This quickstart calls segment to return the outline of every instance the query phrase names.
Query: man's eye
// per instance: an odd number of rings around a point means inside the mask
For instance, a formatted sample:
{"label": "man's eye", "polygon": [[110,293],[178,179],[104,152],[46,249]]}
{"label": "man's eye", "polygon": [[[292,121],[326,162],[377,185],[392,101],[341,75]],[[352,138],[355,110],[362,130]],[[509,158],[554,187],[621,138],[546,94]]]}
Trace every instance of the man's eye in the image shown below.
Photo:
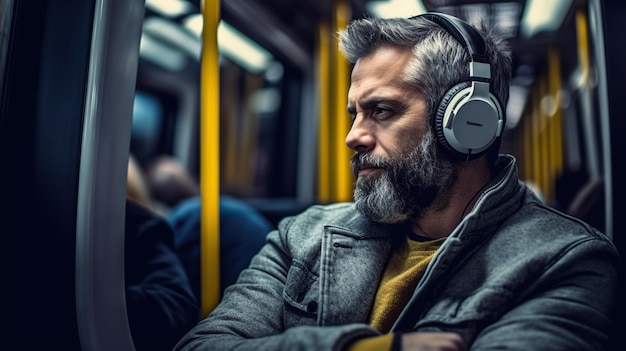
{"label": "man's eye", "polygon": [[392,113],[393,112],[389,109],[381,107],[376,107],[373,112],[373,115],[379,117],[377,118],[382,118],[390,116]]}

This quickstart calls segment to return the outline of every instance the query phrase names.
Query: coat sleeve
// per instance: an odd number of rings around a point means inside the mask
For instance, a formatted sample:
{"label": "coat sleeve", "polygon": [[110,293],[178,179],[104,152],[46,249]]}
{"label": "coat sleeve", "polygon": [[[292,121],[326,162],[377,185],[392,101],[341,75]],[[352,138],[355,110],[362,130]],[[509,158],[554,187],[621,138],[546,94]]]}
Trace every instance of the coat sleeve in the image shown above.
{"label": "coat sleeve", "polygon": [[537,279],[536,286],[529,286],[526,293],[518,298],[519,304],[493,323],[482,330],[471,345],[471,350],[492,350],[496,349],[519,350],[605,350],[609,342],[609,332],[613,317],[612,308],[615,304],[617,296],[617,271],[618,257],[615,248],[605,240],[589,239],[573,245],[544,270],[543,276]]}
{"label": "coat sleeve", "polygon": [[256,351],[269,350],[275,351],[284,350],[342,350],[346,344],[357,338],[379,334],[375,330],[364,324],[354,324],[339,326],[329,326],[303,325],[285,329],[283,293],[292,259],[286,241],[290,218],[281,222],[278,230],[272,231],[268,236],[266,244],[253,259],[248,269],[244,270],[235,284],[226,289],[223,299],[212,313],[182,338],[174,349],[179,351],[198,350],[252,350]]}

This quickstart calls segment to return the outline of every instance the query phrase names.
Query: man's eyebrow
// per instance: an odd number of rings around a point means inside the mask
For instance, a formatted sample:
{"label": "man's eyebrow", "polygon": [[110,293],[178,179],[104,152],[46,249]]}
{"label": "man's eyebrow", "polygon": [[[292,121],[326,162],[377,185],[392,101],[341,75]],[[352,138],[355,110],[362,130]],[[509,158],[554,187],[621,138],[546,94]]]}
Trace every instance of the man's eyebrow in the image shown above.
{"label": "man's eyebrow", "polygon": [[[364,107],[366,109],[371,108],[381,103],[382,102],[394,102],[397,100],[396,99],[388,97],[377,96],[373,96],[363,100],[358,104]],[[356,108],[355,105],[349,103],[347,107],[348,111],[348,112],[352,113],[356,112]]]}

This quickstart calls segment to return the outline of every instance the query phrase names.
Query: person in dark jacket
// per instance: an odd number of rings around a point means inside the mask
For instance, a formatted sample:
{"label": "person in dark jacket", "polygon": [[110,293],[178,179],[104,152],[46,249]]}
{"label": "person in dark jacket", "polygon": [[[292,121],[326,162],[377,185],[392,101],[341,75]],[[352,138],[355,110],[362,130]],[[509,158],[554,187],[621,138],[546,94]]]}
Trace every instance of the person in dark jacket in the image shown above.
{"label": "person in dark jacket", "polygon": [[143,351],[171,350],[177,341],[198,322],[200,315],[199,305],[192,291],[184,268],[174,250],[174,235],[173,230],[166,220],[149,209],[129,199],[126,204],[125,239],[125,274],[127,310],[132,337],[136,350]]}
{"label": "person in dark jacket", "polygon": [[[273,228],[271,223],[255,209],[241,200],[227,195],[219,195],[220,227],[219,249],[220,257],[220,298],[226,288],[235,283],[241,271],[248,266],[252,258],[265,244],[267,235]],[[197,196],[180,201],[169,213],[166,219],[175,231],[174,243],[179,257],[188,275],[192,289],[197,300],[201,300],[201,251],[200,247],[201,217],[201,198]]]}

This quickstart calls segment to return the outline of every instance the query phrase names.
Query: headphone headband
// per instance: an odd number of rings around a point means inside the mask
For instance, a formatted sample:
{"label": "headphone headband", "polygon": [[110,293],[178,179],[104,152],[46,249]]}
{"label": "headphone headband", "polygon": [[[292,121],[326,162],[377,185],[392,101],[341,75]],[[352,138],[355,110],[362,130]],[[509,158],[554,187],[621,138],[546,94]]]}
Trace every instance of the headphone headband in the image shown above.
{"label": "headphone headband", "polygon": [[472,60],[477,62],[488,63],[486,52],[486,46],[483,38],[477,30],[468,23],[456,17],[441,13],[432,12],[412,17],[413,18],[422,17],[434,22],[442,27],[456,39],[468,52]]}

